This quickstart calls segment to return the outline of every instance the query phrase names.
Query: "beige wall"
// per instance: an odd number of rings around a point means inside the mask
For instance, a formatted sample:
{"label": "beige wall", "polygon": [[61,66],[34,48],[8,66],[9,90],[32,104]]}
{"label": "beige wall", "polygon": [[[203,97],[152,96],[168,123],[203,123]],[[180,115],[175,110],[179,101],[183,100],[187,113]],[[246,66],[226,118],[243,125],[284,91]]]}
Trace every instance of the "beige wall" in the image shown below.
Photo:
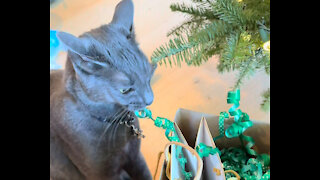
{"label": "beige wall", "polygon": [[[159,66],[152,80],[152,85],[155,97],[154,102],[150,107],[154,115],[168,118],[173,120],[176,111],[179,107],[217,115],[222,111],[226,111],[231,107],[226,102],[227,91],[234,85],[236,78],[237,72],[219,74],[216,68],[218,61],[217,57],[212,59],[200,67],[189,67],[184,65],[180,68],[176,67],[172,68],[169,67]],[[135,16],[134,16],[136,35],[141,48],[149,58],[154,50],[162,44],[168,41],[166,33],[185,19],[184,15],[171,12],[169,8],[170,4],[178,1],[166,0],[133,0],[135,5]],[[51,11],[51,16],[50,23],[51,29],[66,31],[75,35],[78,35],[91,29],[107,23],[111,20],[115,7],[119,0],[66,0],[57,4]],[[270,122],[270,115],[260,110],[259,106],[262,101],[261,93],[270,86],[270,78],[263,72],[258,72],[256,75],[245,82],[241,90],[241,97],[240,106],[241,110],[249,114],[250,118],[256,120],[266,122]],[[165,137],[164,131],[154,126],[150,120],[140,120],[146,138],[142,140],[142,151],[153,174],[155,170],[157,157],[159,152],[163,150],[164,145],[168,142]],[[60,53],[58,63],[64,66],[66,53]]]}

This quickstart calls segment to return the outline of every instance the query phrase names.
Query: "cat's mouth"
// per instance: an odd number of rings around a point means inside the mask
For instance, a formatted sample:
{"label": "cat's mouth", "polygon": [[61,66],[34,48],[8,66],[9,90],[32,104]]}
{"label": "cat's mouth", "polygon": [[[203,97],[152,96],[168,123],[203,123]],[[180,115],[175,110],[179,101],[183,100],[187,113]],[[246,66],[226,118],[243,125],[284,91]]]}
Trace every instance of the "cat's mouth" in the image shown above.
{"label": "cat's mouth", "polygon": [[139,111],[145,109],[146,106],[145,105],[133,104],[129,104],[127,107],[128,110],[134,112],[135,111]]}

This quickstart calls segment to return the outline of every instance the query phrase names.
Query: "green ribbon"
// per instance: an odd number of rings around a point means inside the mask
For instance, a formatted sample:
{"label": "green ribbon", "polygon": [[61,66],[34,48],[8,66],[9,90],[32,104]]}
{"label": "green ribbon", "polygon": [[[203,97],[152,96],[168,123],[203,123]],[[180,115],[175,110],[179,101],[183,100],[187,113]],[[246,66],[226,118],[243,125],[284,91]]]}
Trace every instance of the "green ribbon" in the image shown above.
{"label": "green ribbon", "polygon": [[[270,164],[266,163],[266,164],[263,162],[271,162],[268,160],[265,161],[261,159],[265,158],[270,159],[268,155],[264,154],[258,156],[258,158],[249,158],[252,157],[243,150],[244,149],[238,148],[229,148],[225,149],[221,149],[221,160],[223,163],[225,171],[226,170],[234,170],[240,175],[241,179],[256,180],[269,180],[270,178],[270,170],[269,168]],[[231,178],[233,174],[229,173],[226,173],[226,179]]]}
{"label": "green ribbon", "polygon": [[217,153],[218,153],[220,157],[221,153],[219,149],[217,148],[213,148],[210,146],[205,145],[204,143],[199,143],[201,144],[197,145],[196,150],[200,157],[200,158],[207,157],[211,154],[212,155],[216,154]]}
{"label": "green ribbon", "polygon": [[215,141],[223,137],[224,137],[224,121],[226,118],[230,118],[229,117],[228,113],[224,112],[220,112],[219,119],[219,132],[220,132],[219,136],[218,136],[212,139]]}
{"label": "green ribbon", "polygon": [[238,88],[235,92],[233,91],[228,92],[227,103],[230,104],[234,104],[229,110],[229,112],[230,116],[234,116],[234,120],[235,122],[227,129],[225,133],[226,137],[231,138],[237,137],[241,135],[245,130],[252,126],[253,126],[253,124],[249,119],[249,118],[248,114],[244,113],[239,109],[236,109],[239,107],[240,95],[240,91]]}
{"label": "green ribbon", "polygon": [[[144,110],[140,111],[135,111],[135,115],[140,118],[148,118],[153,120],[155,125],[155,126],[165,129],[165,134],[168,140],[171,141],[181,142],[174,127],[174,123],[169,120],[165,118],[159,117],[158,117],[155,119],[152,118],[152,114],[150,110],[145,108]],[[176,151],[176,158],[178,159],[182,173],[183,175],[186,180],[189,180],[193,177],[192,172],[187,172],[185,169],[185,165],[187,162],[187,160],[184,155],[182,151],[182,147],[181,146],[177,146]]]}
{"label": "green ribbon", "polygon": [[[220,135],[213,140],[221,139],[221,135],[225,134],[226,137],[229,138],[239,137],[243,146],[243,141],[247,141],[247,144],[244,146],[245,150],[238,148],[221,149],[221,160],[223,163],[226,170],[233,170],[239,173],[240,177],[244,179],[256,180],[265,179],[270,179],[270,172],[269,168],[270,162],[270,156],[266,154],[259,155],[257,152],[252,149],[255,143],[254,139],[252,137],[243,135],[244,132],[249,128],[253,126],[248,114],[243,112],[239,109],[236,109],[239,107],[240,95],[240,91],[238,88],[236,91],[232,91],[228,92],[227,103],[233,105],[229,110],[229,114],[234,117],[234,123],[224,131],[224,122],[225,118],[229,118],[226,112],[221,112],[219,118],[219,127]],[[225,174],[227,179],[231,177],[229,173]],[[251,156],[254,156],[258,158],[252,158]]]}
{"label": "green ribbon", "polygon": [[[267,154],[259,154],[251,148],[255,145],[253,137],[242,135],[249,128],[254,125],[247,114],[238,109],[240,98],[240,89],[228,92],[227,104],[234,104],[229,110],[229,114],[234,117],[234,123],[225,130],[224,127],[224,120],[229,117],[228,112],[221,112],[219,116],[219,136],[215,137],[214,141],[225,136],[229,138],[239,137],[244,148],[231,148],[219,150],[218,148],[213,148],[202,143],[197,146],[196,150],[201,158],[218,153],[224,166],[225,170],[234,170],[240,175],[241,179],[252,180],[270,180],[270,156]],[[151,118],[154,122],[155,126],[165,129],[165,134],[169,141],[175,141],[180,142],[172,122],[166,118],[158,117],[154,120],[151,112],[148,108],[142,111],[135,112],[136,116],[140,118]],[[186,180],[192,178],[192,172],[185,172],[185,164],[187,161],[182,152],[182,147],[178,146],[177,149],[177,157]],[[226,173],[226,179],[233,178],[231,173]],[[247,141],[247,144],[244,146],[242,141]],[[251,156],[257,157],[255,159]]]}
{"label": "green ribbon", "polygon": [[153,120],[155,119],[152,118],[152,114],[151,110],[145,108],[144,110],[140,111],[135,111],[135,115],[140,118],[149,118]]}

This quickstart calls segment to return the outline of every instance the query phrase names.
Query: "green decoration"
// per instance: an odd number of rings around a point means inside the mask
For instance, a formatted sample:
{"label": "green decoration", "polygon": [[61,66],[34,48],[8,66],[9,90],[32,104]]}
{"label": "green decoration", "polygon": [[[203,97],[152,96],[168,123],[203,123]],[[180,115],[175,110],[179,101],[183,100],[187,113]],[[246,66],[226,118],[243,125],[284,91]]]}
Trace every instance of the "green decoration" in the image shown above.
{"label": "green decoration", "polygon": [[[154,120],[152,116],[152,112],[148,109],[145,109],[141,111],[135,111],[135,115],[140,118],[148,118],[154,121],[155,126],[159,127],[166,130],[165,133],[166,136],[169,141],[172,141],[181,142],[175,130],[174,125],[171,121],[165,118],[159,117],[158,117]],[[193,176],[191,172],[187,172],[185,169],[185,165],[187,162],[187,160],[184,155],[182,151],[182,147],[181,146],[177,146],[176,151],[176,157],[178,160],[180,165],[181,171],[183,175],[186,180],[190,180]]]}
{"label": "green decoration", "polygon": [[219,129],[220,135],[212,139],[215,141],[223,137],[224,135],[224,122],[225,118],[229,118],[229,117],[228,113],[224,112],[220,112],[219,119]]}
{"label": "green decoration", "polygon": [[220,156],[221,154],[221,153],[219,149],[217,148],[213,148],[210,146],[205,145],[204,143],[200,143],[196,148],[197,153],[199,154],[200,158],[207,157],[211,154],[212,155],[216,154],[217,152]]}
{"label": "green decoration", "polygon": [[[224,112],[220,113],[219,126],[220,133],[219,137],[224,133],[227,138],[232,138],[239,137],[245,150],[238,148],[230,148],[221,150],[221,160],[223,163],[225,170],[233,170],[240,174],[241,179],[256,180],[270,180],[270,168],[269,170],[270,162],[270,156],[267,154],[259,154],[251,148],[253,147],[255,143],[253,138],[248,136],[243,135],[244,131],[249,128],[253,126],[253,124],[250,120],[248,114],[245,113],[238,109],[239,105],[240,97],[240,90],[238,89],[235,91],[228,91],[227,104],[234,104],[229,110],[229,114],[234,117],[234,123],[228,128],[224,132],[224,119],[230,117]],[[231,174],[227,173],[225,178],[231,178]],[[245,141],[249,142],[244,146],[243,142]]]}
{"label": "green decoration", "polygon": [[[224,129],[224,122],[225,118],[229,118],[228,112],[221,112],[219,118],[219,136],[214,138],[214,141],[222,137],[232,138],[239,137],[244,148],[235,148],[233,147],[221,150],[208,146],[201,142],[195,149],[201,158],[218,153],[224,166],[224,170],[231,170],[235,171],[240,175],[241,179],[250,180],[270,180],[270,156],[267,154],[259,154],[252,149],[255,143],[252,137],[243,135],[244,131],[254,125],[250,120],[248,114],[243,112],[239,109],[237,109],[240,105],[240,91],[238,88],[237,90],[228,92],[227,103],[234,105],[229,110],[229,114],[234,117],[234,123],[225,130]],[[180,142],[172,122],[166,118],[158,117],[154,120],[151,111],[147,108],[142,111],[136,111],[135,113],[138,118],[151,118],[154,122],[155,126],[165,129],[165,134],[169,141],[175,141]],[[177,157],[181,166],[181,170],[187,180],[192,177],[192,172],[185,172],[185,164],[187,161],[182,152],[182,147],[177,147]],[[234,178],[230,173],[226,173],[226,179],[230,179]],[[246,146],[242,143],[246,141]]]}
{"label": "green decoration", "polygon": [[[188,65],[199,66],[215,55],[220,56],[218,70],[220,73],[238,70],[239,74],[234,86],[234,90],[240,88],[244,80],[263,68],[267,74],[270,75],[270,49],[264,49],[264,44],[270,42],[270,0],[192,0],[192,5],[187,5],[184,3],[173,3],[170,7],[173,12],[179,12],[186,15],[187,20],[180,25],[170,31],[168,35],[170,38],[169,42],[155,49],[151,57],[152,62],[162,64],[173,66],[173,64],[180,67],[182,62]],[[264,98],[261,106],[263,110],[268,110],[269,103],[268,98]]]}

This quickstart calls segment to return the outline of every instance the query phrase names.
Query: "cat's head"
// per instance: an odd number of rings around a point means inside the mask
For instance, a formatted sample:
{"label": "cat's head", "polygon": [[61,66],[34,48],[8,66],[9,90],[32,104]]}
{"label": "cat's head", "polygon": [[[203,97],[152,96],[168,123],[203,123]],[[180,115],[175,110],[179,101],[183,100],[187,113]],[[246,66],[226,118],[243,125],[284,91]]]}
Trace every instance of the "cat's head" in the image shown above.
{"label": "cat's head", "polygon": [[122,0],[116,7],[112,21],[108,24],[92,30],[77,37],[65,32],[58,32],[57,36],[62,43],[68,48],[68,56],[71,61],[76,74],[76,78],[80,83],[84,92],[86,93],[90,100],[99,103],[113,103],[122,105],[131,111],[139,110],[149,105],[153,102],[153,93],[150,85],[150,81],[156,66],[149,63],[147,58],[140,49],[135,39],[133,24],[133,19],[134,9],[132,0]]}

